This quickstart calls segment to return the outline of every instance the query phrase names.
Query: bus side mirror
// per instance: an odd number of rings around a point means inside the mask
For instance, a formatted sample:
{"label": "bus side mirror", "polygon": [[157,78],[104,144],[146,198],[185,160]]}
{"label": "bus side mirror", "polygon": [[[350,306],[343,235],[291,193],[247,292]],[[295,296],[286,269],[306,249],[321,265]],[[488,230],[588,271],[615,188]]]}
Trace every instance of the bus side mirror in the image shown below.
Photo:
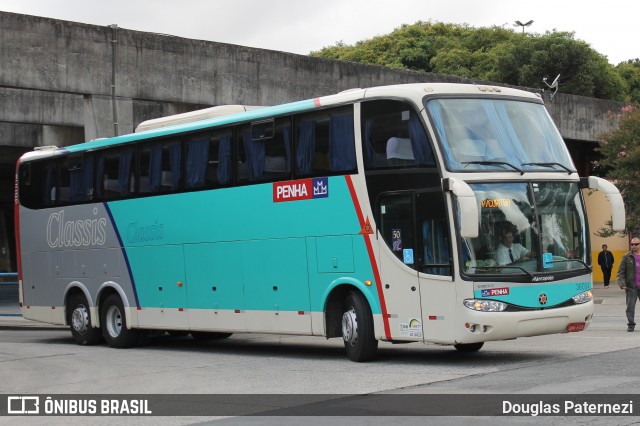
{"label": "bus side mirror", "polygon": [[587,178],[582,178],[581,187],[597,190],[604,193],[610,203],[612,216],[612,229],[615,231],[623,231],[625,228],[625,213],[624,202],[618,188],[613,184],[608,181],[596,176],[590,176]]}
{"label": "bus side mirror", "polygon": [[459,215],[460,234],[462,238],[477,238],[479,234],[479,215],[478,206],[475,195],[473,191],[468,184],[461,180],[454,178],[447,178],[443,180],[443,190],[452,192],[458,201]]}

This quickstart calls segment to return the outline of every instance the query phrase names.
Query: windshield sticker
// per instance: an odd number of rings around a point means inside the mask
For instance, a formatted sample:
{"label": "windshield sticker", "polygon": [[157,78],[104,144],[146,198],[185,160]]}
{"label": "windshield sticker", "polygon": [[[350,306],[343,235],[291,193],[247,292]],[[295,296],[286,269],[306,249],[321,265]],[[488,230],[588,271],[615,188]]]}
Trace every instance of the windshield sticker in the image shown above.
{"label": "windshield sticker", "polygon": [[393,228],[392,231],[392,249],[394,252],[398,252],[402,251],[402,244],[401,229],[397,228]]}
{"label": "windshield sticker", "polygon": [[403,260],[405,264],[414,264],[414,260],[413,249],[404,249],[403,252]]}

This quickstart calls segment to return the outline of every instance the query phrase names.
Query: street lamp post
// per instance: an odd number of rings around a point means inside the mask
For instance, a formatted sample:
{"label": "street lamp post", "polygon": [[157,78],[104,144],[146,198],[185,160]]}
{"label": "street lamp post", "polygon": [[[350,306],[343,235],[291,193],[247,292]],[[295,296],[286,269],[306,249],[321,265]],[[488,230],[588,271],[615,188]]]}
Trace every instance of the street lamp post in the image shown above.
{"label": "street lamp post", "polygon": [[525,29],[525,27],[527,27],[531,25],[534,21],[532,20],[527,21],[529,22],[523,23],[521,21],[517,20],[516,22],[515,20],[514,26],[521,26],[522,28],[522,32],[524,35]]}

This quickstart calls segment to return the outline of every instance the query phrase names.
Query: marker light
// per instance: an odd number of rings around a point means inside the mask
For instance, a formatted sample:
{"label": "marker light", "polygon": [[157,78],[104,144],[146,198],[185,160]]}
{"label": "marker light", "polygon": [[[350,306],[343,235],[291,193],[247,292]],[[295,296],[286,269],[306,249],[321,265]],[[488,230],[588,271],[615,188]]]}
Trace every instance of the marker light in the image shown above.
{"label": "marker light", "polygon": [[593,294],[591,290],[589,290],[572,297],[573,301],[577,304],[581,304],[586,303],[592,300],[593,298]]}
{"label": "marker light", "polygon": [[467,299],[462,303],[468,308],[472,310],[480,311],[485,312],[498,312],[506,310],[507,304],[505,303],[493,300],[471,299]]}

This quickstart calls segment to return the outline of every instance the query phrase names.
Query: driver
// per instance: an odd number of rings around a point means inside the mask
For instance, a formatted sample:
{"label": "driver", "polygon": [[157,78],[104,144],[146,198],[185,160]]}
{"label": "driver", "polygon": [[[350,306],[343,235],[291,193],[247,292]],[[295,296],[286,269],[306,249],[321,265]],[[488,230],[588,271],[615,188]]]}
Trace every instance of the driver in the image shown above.
{"label": "driver", "polygon": [[499,265],[507,265],[523,259],[528,259],[532,257],[532,253],[528,251],[525,247],[518,243],[513,242],[514,238],[513,231],[506,229],[501,232],[501,240],[496,253],[496,263]]}

